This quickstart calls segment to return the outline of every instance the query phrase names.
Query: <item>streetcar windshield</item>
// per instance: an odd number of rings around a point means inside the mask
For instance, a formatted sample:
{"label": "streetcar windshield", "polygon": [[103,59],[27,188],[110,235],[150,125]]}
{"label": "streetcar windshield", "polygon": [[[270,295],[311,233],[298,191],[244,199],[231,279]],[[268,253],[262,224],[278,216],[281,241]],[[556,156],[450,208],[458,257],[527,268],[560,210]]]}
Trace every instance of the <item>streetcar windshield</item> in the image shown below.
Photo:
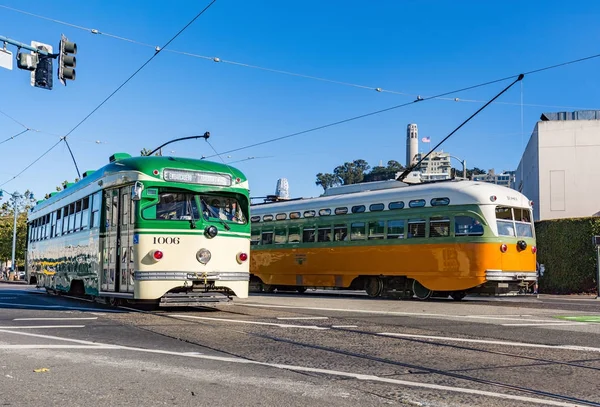
{"label": "streetcar windshield", "polygon": [[220,195],[197,194],[181,192],[164,191],[159,193],[159,202],[155,205],[144,210],[144,219],[167,220],[179,220],[196,221],[202,218],[206,220],[216,220],[246,225],[247,221],[239,201],[235,197]]}
{"label": "streetcar windshield", "polygon": [[530,209],[505,207],[498,206],[496,209],[496,219],[499,236],[524,237],[533,237],[533,229],[531,213]]}

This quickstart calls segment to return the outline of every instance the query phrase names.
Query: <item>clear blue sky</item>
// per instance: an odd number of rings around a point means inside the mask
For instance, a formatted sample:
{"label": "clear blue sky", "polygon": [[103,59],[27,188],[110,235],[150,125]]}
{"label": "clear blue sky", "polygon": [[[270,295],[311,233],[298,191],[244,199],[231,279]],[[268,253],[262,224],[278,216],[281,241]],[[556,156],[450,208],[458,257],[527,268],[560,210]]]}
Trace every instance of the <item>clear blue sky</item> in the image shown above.
{"label": "clear blue sky", "polygon": [[[307,0],[303,2],[219,0],[170,45],[169,49],[338,81],[427,96],[598,53],[599,1],[397,1]],[[411,101],[412,97],[285,75],[163,51],[142,71],[68,138],[82,171],[102,167],[114,151],[138,154],[142,147],[153,148],[167,140],[211,131],[211,144],[221,152]],[[0,110],[32,128],[55,135],[29,132],[0,146],[0,185],[11,178],[65,134],[152,55],[153,49],[0,8],[0,34],[27,43],[34,40],[57,46],[61,32],[78,44],[77,80],[63,87],[54,76],[54,91],[30,87],[28,71],[0,69]],[[328,172],[341,163],[361,158],[373,165],[393,159],[405,164],[405,135],[407,123],[418,123],[421,138],[428,135],[436,144],[483,103],[431,100],[375,116],[223,156],[228,161],[258,158],[233,164],[248,174],[253,197],[273,193],[277,178],[287,177],[292,196],[315,196],[322,192],[314,183],[316,172]],[[524,118],[521,135],[521,88],[518,84],[499,100],[513,104],[493,104],[441,147],[474,166],[497,171],[515,169],[532,130],[542,112],[600,107],[600,58],[525,77],[523,82]],[[93,0],[69,3],[22,0],[0,0],[0,4],[84,27],[154,45],[162,45],[209,2],[203,1]],[[71,181],[77,176],[66,147],[62,144],[16,179],[3,186],[7,191],[32,189],[39,198],[65,180]],[[172,144],[164,152],[191,157],[215,154],[203,140]],[[485,101],[507,85],[508,81],[452,96],[473,100]],[[0,142],[24,129],[0,114]]]}

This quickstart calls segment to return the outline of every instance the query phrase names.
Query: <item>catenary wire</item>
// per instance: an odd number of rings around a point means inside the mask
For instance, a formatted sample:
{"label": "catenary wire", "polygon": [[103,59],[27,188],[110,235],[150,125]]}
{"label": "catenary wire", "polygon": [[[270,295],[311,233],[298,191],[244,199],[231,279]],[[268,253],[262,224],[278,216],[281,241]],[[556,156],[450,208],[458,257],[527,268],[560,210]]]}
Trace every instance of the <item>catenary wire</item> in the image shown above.
{"label": "catenary wire", "polygon": [[0,187],[1,187],[20,176],[22,174],[28,169],[40,160],[51,151],[60,144],[63,140],[64,139],[60,139],[41,155],[32,162],[26,167],[17,174],[8,180],[1,184],[0,183]]}
{"label": "catenary wire", "polygon": [[26,129],[30,129],[28,127],[13,117],[4,112],[5,111],[0,110],[0,114],[1,114],[8,118],[22,127]]}
{"label": "catenary wire", "polygon": [[[357,88],[369,90],[374,90],[380,93],[387,93],[415,97],[419,97],[418,94],[393,90],[336,80],[271,68],[240,62],[234,61],[187,52],[170,49],[165,50],[165,51],[215,62],[280,74]],[[81,26],[15,8],[0,4],[0,8],[2,8],[26,15],[64,25],[92,33],[92,34],[101,35],[150,48],[158,48],[155,46],[147,43],[100,31],[101,30]],[[574,60],[527,72],[524,74],[530,74],[595,58],[600,57],[600,54],[590,56]],[[523,106],[567,109],[578,110],[592,110],[594,109],[571,106],[560,106],[536,104],[524,104]],[[458,102],[481,103],[486,103],[486,100],[447,98],[440,96],[435,99]],[[521,106],[520,102],[494,102],[498,104]]]}
{"label": "catenary wire", "polygon": [[0,145],[14,139],[19,136],[30,131],[30,129],[26,128],[26,129],[22,131],[17,134],[10,137],[2,141],[0,141]]}

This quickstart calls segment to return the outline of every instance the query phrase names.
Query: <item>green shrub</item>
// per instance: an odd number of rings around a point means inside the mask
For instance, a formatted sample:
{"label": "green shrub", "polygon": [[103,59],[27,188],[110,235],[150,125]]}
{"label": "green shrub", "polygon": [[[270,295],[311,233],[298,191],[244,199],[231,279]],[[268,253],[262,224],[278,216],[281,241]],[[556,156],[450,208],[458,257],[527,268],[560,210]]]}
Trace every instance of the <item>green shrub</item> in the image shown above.
{"label": "green shrub", "polygon": [[541,221],[535,223],[538,250],[537,255],[538,263],[543,264],[545,268],[544,274],[539,280],[539,292],[558,294],[566,294],[596,292],[597,288],[596,274],[597,266],[596,248],[592,242],[592,237],[600,234],[600,218],[596,217],[583,218],[562,219]]}

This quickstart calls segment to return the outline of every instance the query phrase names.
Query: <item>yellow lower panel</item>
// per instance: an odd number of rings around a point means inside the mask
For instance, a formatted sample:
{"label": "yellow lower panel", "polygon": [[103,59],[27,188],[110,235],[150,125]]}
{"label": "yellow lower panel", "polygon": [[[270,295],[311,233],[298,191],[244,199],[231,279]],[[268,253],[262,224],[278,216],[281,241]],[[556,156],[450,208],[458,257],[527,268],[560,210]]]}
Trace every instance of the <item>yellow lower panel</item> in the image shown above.
{"label": "yellow lower panel", "polygon": [[347,288],[356,277],[365,275],[388,276],[404,276],[418,280],[423,285],[431,290],[444,291],[465,290],[485,283],[485,270],[528,271],[535,271],[535,255],[528,249],[519,253],[511,244],[507,253],[500,253],[500,243],[468,243],[464,244],[442,244],[335,247],[317,248],[271,248],[267,250],[253,250],[251,254],[251,273],[260,278],[265,284],[278,285],[296,285],[326,287],[342,287]]}

